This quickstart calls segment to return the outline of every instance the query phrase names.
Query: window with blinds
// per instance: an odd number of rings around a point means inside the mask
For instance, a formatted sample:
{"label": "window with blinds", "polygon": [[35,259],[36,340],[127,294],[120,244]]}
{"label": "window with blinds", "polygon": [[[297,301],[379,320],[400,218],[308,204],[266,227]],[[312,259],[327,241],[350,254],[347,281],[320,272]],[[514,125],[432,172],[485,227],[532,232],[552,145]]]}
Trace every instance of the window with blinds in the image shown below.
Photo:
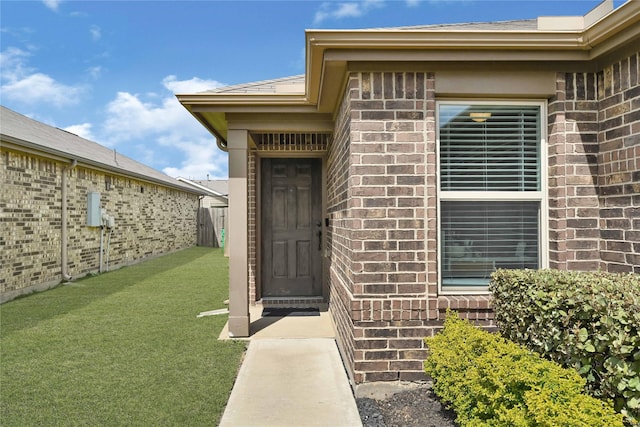
{"label": "window with blinds", "polygon": [[538,107],[481,106],[467,106],[462,110],[460,105],[442,105],[440,111],[440,147],[441,191],[475,190],[486,191],[538,191],[540,187],[539,172],[540,112]]}
{"label": "window with blinds", "polygon": [[438,112],[439,128],[439,186],[440,260],[441,286],[444,291],[465,291],[486,289],[490,275],[496,268],[540,268],[541,204],[542,199],[541,182],[541,105],[474,105],[455,103],[440,103]]}

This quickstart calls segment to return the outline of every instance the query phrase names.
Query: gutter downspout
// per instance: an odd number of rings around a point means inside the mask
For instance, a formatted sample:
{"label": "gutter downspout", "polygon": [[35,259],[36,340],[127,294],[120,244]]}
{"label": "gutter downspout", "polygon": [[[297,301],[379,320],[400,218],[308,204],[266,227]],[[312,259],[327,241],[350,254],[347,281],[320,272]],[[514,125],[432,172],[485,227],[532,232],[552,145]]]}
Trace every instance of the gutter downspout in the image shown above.
{"label": "gutter downspout", "polygon": [[62,167],[61,188],[61,272],[62,280],[67,281],[72,280],[72,276],[68,274],[68,245],[67,213],[67,178],[68,172],[72,170],[77,164],[77,160],[73,159],[70,165]]}
{"label": "gutter downspout", "polygon": [[217,131],[216,133],[216,143],[219,149],[225,152],[228,152],[228,144],[226,140],[220,136],[217,135]]}

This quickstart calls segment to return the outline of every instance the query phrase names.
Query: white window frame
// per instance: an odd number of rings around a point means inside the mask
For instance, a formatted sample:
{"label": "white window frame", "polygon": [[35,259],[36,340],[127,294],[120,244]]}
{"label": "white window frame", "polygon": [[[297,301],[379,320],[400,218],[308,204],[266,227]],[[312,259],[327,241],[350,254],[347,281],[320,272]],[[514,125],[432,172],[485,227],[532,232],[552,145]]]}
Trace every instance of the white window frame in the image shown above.
{"label": "white window frame", "polygon": [[[487,100],[479,98],[478,99],[436,100],[436,175],[437,231],[438,291],[439,295],[482,295],[491,294],[487,286],[462,285],[458,286],[443,286],[443,254],[441,248],[441,201],[536,201],[540,203],[539,216],[539,249],[539,268],[548,268],[549,258],[549,242],[548,235],[549,231],[548,194],[547,125],[547,101],[515,100]],[[440,138],[440,105],[463,105],[470,106],[479,105],[520,106],[525,107],[536,106],[540,108],[540,191],[441,191]]]}

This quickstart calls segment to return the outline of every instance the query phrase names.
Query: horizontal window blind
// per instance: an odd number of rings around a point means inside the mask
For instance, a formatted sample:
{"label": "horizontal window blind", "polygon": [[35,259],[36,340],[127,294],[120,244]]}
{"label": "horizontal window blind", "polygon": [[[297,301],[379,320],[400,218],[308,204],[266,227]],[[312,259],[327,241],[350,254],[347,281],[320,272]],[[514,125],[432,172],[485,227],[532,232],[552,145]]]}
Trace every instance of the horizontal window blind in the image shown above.
{"label": "horizontal window blind", "polygon": [[540,268],[542,185],[541,161],[542,125],[540,105],[491,104],[464,104],[451,102],[439,104],[438,122],[439,130],[439,184],[440,262],[441,286],[446,290],[466,292],[470,288],[485,290],[492,272],[499,268]]}
{"label": "horizontal window blind", "polygon": [[540,191],[540,108],[535,106],[477,105],[472,106],[454,105],[440,105],[439,120],[441,191]]}
{"label": "horizontal window blind", "polygon": [[540,203],[535,201],[441,201],[441,236],[442,270],[443,285],[454,285],[458,284],[487,286],[490,273],[497,268],[528,268],[535,269],[539,267],[539,213]]}

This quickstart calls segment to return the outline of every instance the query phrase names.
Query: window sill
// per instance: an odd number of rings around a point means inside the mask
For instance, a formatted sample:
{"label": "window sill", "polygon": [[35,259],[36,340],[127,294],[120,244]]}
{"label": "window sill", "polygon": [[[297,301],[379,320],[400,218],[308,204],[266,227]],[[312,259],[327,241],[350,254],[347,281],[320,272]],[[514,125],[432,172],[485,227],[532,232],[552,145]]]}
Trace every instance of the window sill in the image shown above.
{"label": "window sill", "polygon": [[439,289],[439,296],[466,296],[468,297],[492,295],[487,286],[447,286]]}
{"label": "window sill", "polygon": [[491,294],[488,292],[485,294],[463,295],[439,295],[437,302],[438,311],[444,311],[448,309],[455,310],[469,311],[476,310],[492,310],[491,302],[492,302]]}

